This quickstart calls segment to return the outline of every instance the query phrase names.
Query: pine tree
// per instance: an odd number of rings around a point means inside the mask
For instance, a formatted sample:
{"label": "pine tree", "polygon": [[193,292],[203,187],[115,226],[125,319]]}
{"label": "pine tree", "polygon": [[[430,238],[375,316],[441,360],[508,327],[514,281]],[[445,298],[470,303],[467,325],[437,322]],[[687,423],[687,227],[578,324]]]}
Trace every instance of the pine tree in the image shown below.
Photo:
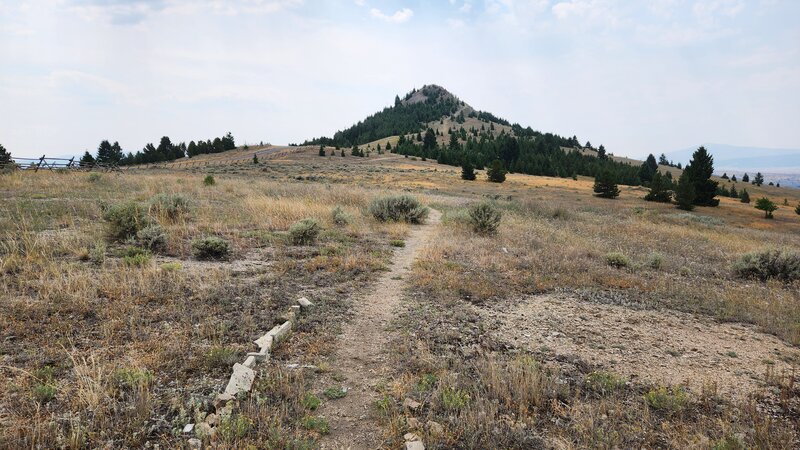
{"label": "pine tree", "polygon": [[743,190],[740,195],[740,199],[741,203],[744,203],[749,204],[751,201],[749,194],[746,189],[743,189]]}
{"label": "pine tree", "polygon": [[732,198],[739,198],[739,195],[737,191],[735,186],[732,186],[730,191],[729,196]]}
{"label": "pine tree", "polygon": [[79,166],[82,167],[91,167],[95,165],[95,158],[92,156],[90,152],[86,151],[79,161]]}
{"label": "pine tree", "polygon": [[765,219],[773,219],[773,212],[778,209],[777,205],[766,197],[758,198],[756,202],[755,208],[760,210],[765,211]]}
{"label": "pine tree", "polygon": [[503,165],[502,160],[496,159],[492,161],[487,169],[487,177],[490,182],[501,183],[505,182],[507,171]]}
{"label": "pine tree", "polygon": [[725,180],[729,179],[729,178],[726,172],[720,177],[723,179],[727,179]]}
{"label": "pine tree", "polygon": [[665,154],[663,153],[662,153],[659,158],[658,164],[661,165],[669,166],[670,164]]}
{"label": "pine tree", "polygon": [[253,156],[253,160],[252,160],[254,165],[260,164],[259,163],[259,162],[257,154],[254,154]]}
{"label": "pine tree", "polygon": [[735,174],[731,176],[731,181],[735,183],[737,182],[737,178]]}
{"label": "pine tree", "polygon": [[650,191],[644,198],[648,201],[663,202],[667,203],[671,201],[672,193],[669,188],[671,183],[663,176],[658,172],[656,172],[653,177],[652,181],[650,183]]}
{"label": "pine tree", "polygon": [[465,161],[462,166],[461,178],[465,180],[472,181],[476,179],[476,176],[473,165],[467,161]]}
{"label": "pine tree", "polygon": [[387,141],[386,146],[387,147],[385,147],[387,151],[391,151],[392,149],[391,143]]}
{"label": "pine tree", "polygon": [[343,148],[341,150],[341,157],[345,157],[345,155],[346,157],[345,152]]}
{"label": "pine tree", "polygon": [[360,153],[357,145],[353,145],[351,149],[351,156],[360,156]]}
{"label": "pine tree", "polygon": [[694,204],[701,206],[709,206],[713,207],[718,206],[719,200],[715,199],[718,183],[710,179],[713,173],[713,158],[702,145],[695,151],[689,164],[684,171],[686,175],[688,172],[688,178],[694,186],[695,195]]}
{"label": "pine tree", "polygon": [[745,173],[742,178],[742,182],[747,183],[750,181],[749,176],[747,173]]}
{"label": "pine tree", "polygon": [[691,211],[694,207],[695,198],[696,196],[694,184],[691,179],[688,171],[684,171],[679,180],[675,192],[675,198],[678,208],[684,210]]}
{"label": "pine tree", "polygon": [[795,209],[796,214],[800,215],[800,203],[798,203],[797,207]]}
{"label": "pine tree", "polygon": [[324,145],[321,145],[319,149],[319,153],[318,154],[323,157],[326,156],[325,147]]}
{"label": "pine tree", "polygon": [[423,149],[427,151],[428,150],[433,150],[436,146],[436,136],[431,128],[427,128],[423,141]]}
{"label": "pine tree", "polygon": [[8,152],[0,143],[0,169],[4,168],[5,166],[10,165],[12,161],[10,152]]}
{"label": "pine tree", "polygon": [[[606,156],[606,151],[605,147],[601,144],[598,149],[597,152],[597,157],[600,159],[606,159],[607,155]],[[587,141],[587,145],[589,144]]]}
{"label": "pine tree", "polygon": [[763,176],[759,171],[754,178],[753,183],[754,185],[759,186],[761,186],[764,182],[764,178]]}
{"label": "pine tree", "polygon": [[95,159],[96,163],[104,165],[111,163],[112,146],[108,140],[103,140],[98,147],[97,153]]}
{"label": "pine tree", "polygon": [[614,176],[609,170],[602,170],[595,178],[595,182],[593,188],[594,191],[598,197],[612,199],[618,197],[620,192]]}

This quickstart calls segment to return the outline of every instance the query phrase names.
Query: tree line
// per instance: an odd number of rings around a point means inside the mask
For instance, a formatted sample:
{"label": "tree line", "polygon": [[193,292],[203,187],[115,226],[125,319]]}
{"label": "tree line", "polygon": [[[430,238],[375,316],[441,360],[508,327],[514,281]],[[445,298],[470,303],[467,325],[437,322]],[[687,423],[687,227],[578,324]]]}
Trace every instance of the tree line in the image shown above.
{"label": "tree line", "polygon": [[168,136],[161,137],[158,147],[148,142],[141,151],[125,153],[118,142],[111,143],[107,140],[103,140],[99,145],[95,156],[86,151],[79,161],[79,165],[85,167],[97,165],[114,166],[136,165],[170,161],[186,157],[190,158],[201,154],[218,153],[231,150],[236,148],[234,137],[229,132],[223,136],[207,140],[191,141],[188,145],[184,142],[173,143]]}

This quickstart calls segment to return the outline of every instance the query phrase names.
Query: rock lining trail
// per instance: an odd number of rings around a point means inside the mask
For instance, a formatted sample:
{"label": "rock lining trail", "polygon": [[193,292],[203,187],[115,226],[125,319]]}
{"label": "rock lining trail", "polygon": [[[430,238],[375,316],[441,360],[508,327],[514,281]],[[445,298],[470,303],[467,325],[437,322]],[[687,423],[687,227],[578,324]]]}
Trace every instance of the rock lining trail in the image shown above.
{"label": "rock lining trail", "polygon": [[411,225],[409,237],[405,241],[405,246],[396,250],[392,258],[392,267],[370,286],[370,292],[354,302],[354,318],[344,328],[337,341],[337,348],[333,359],[331,375],[337,375],[337,380],[328,375],[322,379],[323,385],[318,386],[320,391],[330,387],[342,386],[348,389],[347,395],[341,399],[324,401],[317,414],[327,419],[330,425],[330,433],[321,439],[321,449],[373,449],[382,447],[383,434],[374,417],[374,405],[379,396],[375,385],[389,377],[393,369],[389,362],[389,344],[392,340],[392,332],[386,330],[400,307],[405,283],[404,278],[410,272],[411,266],[419,250],[425,246],[440,220],[441,213],[431,208],[429,216],[424,225]]}

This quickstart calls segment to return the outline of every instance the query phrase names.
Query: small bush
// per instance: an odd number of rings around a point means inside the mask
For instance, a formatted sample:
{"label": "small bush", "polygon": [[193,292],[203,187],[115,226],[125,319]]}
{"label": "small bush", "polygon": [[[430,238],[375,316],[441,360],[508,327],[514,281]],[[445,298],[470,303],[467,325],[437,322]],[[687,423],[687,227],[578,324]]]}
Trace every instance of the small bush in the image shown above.
{"label": "small bush", "polygon": [[336,206],[331,212],[332,220],[335,224],[341,226],[349,224],[352,220],[352,217],[345,211],[340,206]]}
{"label": "small bush", "polygon": [[115,371],[112,377],[114,382],[119,389],[139,389],[146,388],[153,380],[153,373],[147,370],[143,370],[132,368],[123,368]]}
{"label": "small bush", "polygon": [[105,261],[106,246],[101,243],[97,243],[89,252],[89,260],[93,265],[98,266],[102,266]]}
{"label": "small bush", "polygon": [[205,360],[206,367],[210,369],[219,368],[227,368],[238,362],[237,352],[231,348],[217,346],[219,347],[213,347],[207,354]]}
{"label": "small bush", "polygon": [[113,240],[121,241],[135,237],[138,232],[150,224],[150,222],[146,215],[145,207],[135,202],[126,202],[108,207],[103,214],[103,218],[107,223],[106,229],[108,237]]}
{"label": "small bush", "polygon": [[401,247],[399,248],[405,247],[405,241],[397,239],[393,240],[392,240],[389,242],[392,247]]}
{"label": "small bush", "polygon": [[178,262],[166,262],[168,263],[163,263],[160,267],[162,271],[168,272],[172,272],[177,271],[182,269],[182,265]]}
{"label": "small bush", "polygon": [[645,394],[644,399],[647,405],[652,408],[661,411],[669,413],[677,413],[684,409],[688,403],[688,397],[683,388],[679,387],[669,389],[662,387],[652,390]]}
{"label": "small bush", "polygon": [[123,259],[123,263],[127,266],[134,267],[140,267],[146,265],[150,262],[151,258],[150,252],[146,249],[132,246],[124,249],[121,255]]}
{"label": "small bush", "polygon": [[471,206],[469,209],[469,213],[470,221],[475,232],[486,235],[491,234],[496,234],[501,221],[502,215],[499,209],[493,204],[487,202],[483,202]]}
{"label": "small bush", "polygon": [[47,383],[36,383],[32,389],[32,393],[34,400],[41,404],[47,403],[53,400],[57,393],[57,389],[54,385]]}
{"label": "small bush", "polygon": [[211,186],[215,184],[216,183],[215,180],[214,176],[209,174],[204,178],[203,183],[206,186]]}
{"label": "small bush", "polygon": [[206,237],[192,241],[192,253],[195,258],[202,260],[218,260],[227,258],[230,254],[231,250],[231,246],[228,241],[217,237]]}
{"label": "small bush", "polygon": [[609,373],[595,371],[591,373],[586,377],[585,381],[587,389],[601,395],[607,395],[623,388],[626,384],[625,380]]}
{"label": "small bush", "polygon": [[330,427],[328,423],[325,419],[321,417],[311,416],[307,416],[303,418],[302,423],[303,427],[307,430],[316,432],[323,435],[329,433]]}
{"label": "small bush", "polygon": [[87,181],[91,183],[95,183],[101,180],[102,179],[102,175],[97,173],[90,173],[87,178]]}
{"label": "small bush", "polygon": [[617,268],[629,267],[631,265],[631,261],[628,257],[621,253],[617,252],[613,252],[606,255],[606,262],[609,266]]}
{"label": "small bush", "polygon": [[251,418],[239,415],[235,415],[222,420],[217,428],[217,431],[221,439],[228,442],[243,438],[248,434],[253,427],[254,423]]}
{"label": "small bush", "polygon": [[346,396],[346,392],[343,388],[339,387],[333,387],[326,389],[323,393],[327,398],[332,399],[338,399],[342,398]]}
{"label": "small bush", "polygon": [[778,248],[743,254],[734,265],[733,269],[737,276],[744,278],[754,278],[763,281],[770,279],[775,279],[786,282],[792,282],[800,279],[800,253],[778,250]]}
{"label": "small bush", "polygon": [[301,402],[304,407],[310,410],[315,410],[321,405],[321,400],[315,394],[308,392],[303,398]]}
{"label": "small bush", "polygon": [[143,247],[152,251],[157,252],[165,250],[167,245],[167,238],[161,226],[157,224],[152,224],[140,230],[136,236],[137,242]]}
{"label": "small bush", "polygon": [[191,202],[187,197],[181,194],[167,194],[163,193],[155,196],[150,199],[150,210],[155,214],[167,220],[174,221],[188,214],[191,209]]}
{"label": "small bush", "polygon": [[443,408],[449,411],[457,411],[463,409],[469,402],[470,398],[468,393],[462,390],[449,387],[446,387],[441,393],[441,400]]}
{"label": "small bush", "polygon": [[373,200],[369,207],[369,212],[378,220],[383,222],[392,221],[402,221],[415,224],[422,223],[427,217],[429,213],[429,209],[421,204],[416,198],[410,195],[380,197]]}
{"label": "small bush", "polygon": [[648,266],[652,269],[659,269],[662,267],[663,263],[663,255],[659,253],[652,253],[649,257],[648,262]]}
{"label": "small bush", "polygon": [[314,243],[320,231],[320,227],[316,220],[312,219],[304,219],[292,225],[289,230],[291,241],[294,245],[310,245]]}

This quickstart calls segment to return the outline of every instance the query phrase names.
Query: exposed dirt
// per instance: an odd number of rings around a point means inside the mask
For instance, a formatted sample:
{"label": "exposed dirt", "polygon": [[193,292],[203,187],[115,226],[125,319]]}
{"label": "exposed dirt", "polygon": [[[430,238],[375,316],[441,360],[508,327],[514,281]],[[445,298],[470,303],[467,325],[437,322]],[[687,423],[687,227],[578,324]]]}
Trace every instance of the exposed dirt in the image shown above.
{"label": "exposed dirt", "polygon": [[800,365],[800,350],[786,344],[776,337],[758,332],[754,326],[718,322],[712,319],[673,311],[635,310],[621,306],[596,304],[569,297],[542,295],[524,299],[503,311],[496,307],[481,309],[481,314],[493,325],[498,336],[518,347],[538,351],[553,352],[558,355],[576,355],[606,371],[620,375],[632,380],[660,384],[687,384],[689,388],[699,391],[704,383],[716,383],[720,393],[742,398],[763,385],[767,368],[777,374],[790,373]]}
{"label": "exposed dirt", "polygon": [[432,209],[425,225],[413,226],[404,247],[398,249],[393,256],[390,270],[382,275],[370,288],[369,293],[354,302],[354,317],[344,328],[338,339],[331,366],[331,372],[318,380],[317,391],[322,392],[329,387],[341,387],[347,390],[347,395],[340,399],[325,400],[318,413],[327,419],[330,425],[330,433],[321,440],[321,448],[336,449],[372,449],[381,447],[382,437],[380,428],[372,414],[374,402],[379,398],[375,387],[393,372],[394,367],[390,365],[390,343],[394,337],[387,328],[401,306],[401,298],[404,291],[404,280],[418,251],[426,244],[440,219],[440,213]]}

